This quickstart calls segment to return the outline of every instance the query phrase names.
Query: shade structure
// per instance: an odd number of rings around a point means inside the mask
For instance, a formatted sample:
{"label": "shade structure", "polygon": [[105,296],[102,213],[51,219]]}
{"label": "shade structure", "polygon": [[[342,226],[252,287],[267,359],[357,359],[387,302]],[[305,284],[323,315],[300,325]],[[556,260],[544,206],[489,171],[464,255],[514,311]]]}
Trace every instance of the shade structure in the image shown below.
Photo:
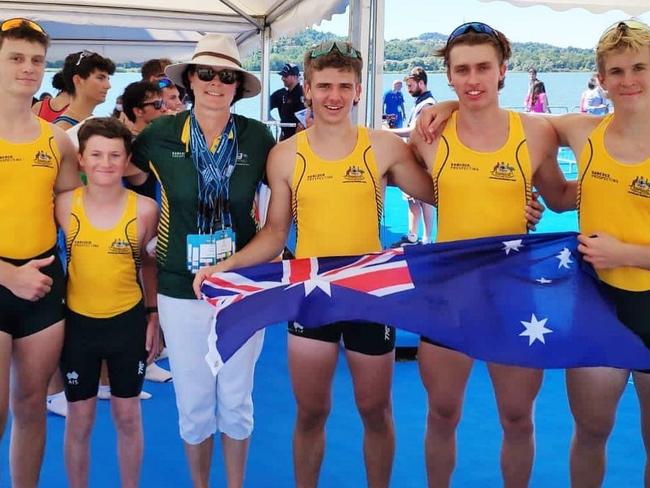
{"label": "shade structure", "polygon": [[235,37],[242,53],[246,54],[260,47],[262,33],[267,29],[272,40],[295,33],[324,19],[330,19],[333,14],[343,13],[349,0],[182,0],[137,0],[26,0],[12,1],[0,0],[0,10],[3,18],[26,17],[44,23],[53,40],[49,60],[55,60],[62,54],[85,48],[90,48],[103,54],[118,62],[141,61],[153,56],[146,46],[164,47],[167,57],[179,59],[190,53],[198,38],[205,32],[229,33]]}
{"label": "shade structure", "polygon": [[519,6],[526,7],[524,6],[544,5],[556,10],[567,10],[573,8],[582,8],[594,13],[601,13],[614,10],[622,11],[631,16],[644,14],[643,13],[650,12],[650,0],[480,0],[485,2],[498,1],[504,1]]}

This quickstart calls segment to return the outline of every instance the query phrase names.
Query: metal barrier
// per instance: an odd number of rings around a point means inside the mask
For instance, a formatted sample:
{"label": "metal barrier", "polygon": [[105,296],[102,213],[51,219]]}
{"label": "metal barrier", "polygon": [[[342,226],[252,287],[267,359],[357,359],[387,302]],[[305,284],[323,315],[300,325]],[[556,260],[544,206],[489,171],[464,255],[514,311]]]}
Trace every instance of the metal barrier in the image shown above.
{"label": "metal barrier", "polygon": [[271,129],[277,142],[279,140],[281,133],[281,128],[287,127],[294,128],[298,125],[295,123],[286,123],[274,120],[264,120],[263,123]]}

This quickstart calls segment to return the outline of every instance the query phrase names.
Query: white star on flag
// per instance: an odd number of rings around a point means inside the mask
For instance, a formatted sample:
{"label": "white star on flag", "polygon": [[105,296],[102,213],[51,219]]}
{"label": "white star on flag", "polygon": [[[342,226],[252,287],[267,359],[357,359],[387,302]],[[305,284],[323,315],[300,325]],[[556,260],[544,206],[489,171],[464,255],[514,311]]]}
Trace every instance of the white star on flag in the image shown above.
{"label": "white star on flag", "polygon": [[569,249],[565,247],[556,257],[559,260],[558,269],[562,267],[567,268],[565,269],[570,269],[570,268],[569,264],[574,262],[571,259],[571,254]]}
{"label": "white star on flag", "polygon": [[547,279],[543,277],[541,277],[538,279],[535,280],[541,284],[548,284],[552,283],[552,280]]}
{"label": "white star on flag", "polygon": [[331,286],[330,282],[325,280],[319,279],[310,279],[304,282],[305,292],[305,296],[309,296],[314,289],[320,289],[329,296],[331,297]]}
{"label": "white star on flag", "polygon": [[520,333],[519,336],[529,336],[529,347],[537,340],[544,344],[545,344],[544,334],[551,333],[553,331],[545,327],[545,325],[548,319],[546,318],[539,320],[536,317],[533,313],[529,322],[525,321],[521,321],[521,324],[524,325],[526,330]]}
{"label": "white star on flag", "polygon": [[504,250],[507,256],[509,253],[512,250],[519,252],[519,248],[523,246],[522,239],[516,239],[518,240],[505,241],[501,242],[504,244],[504,247],[502,250]]}

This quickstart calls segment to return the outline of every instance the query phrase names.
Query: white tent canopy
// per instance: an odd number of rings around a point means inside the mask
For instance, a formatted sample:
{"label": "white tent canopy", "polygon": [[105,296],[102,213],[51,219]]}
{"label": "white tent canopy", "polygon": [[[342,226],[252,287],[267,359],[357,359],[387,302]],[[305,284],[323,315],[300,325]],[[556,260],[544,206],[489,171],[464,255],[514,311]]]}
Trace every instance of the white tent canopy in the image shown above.
{"label": "white tent canopy", "polygon": [[[573,8],[582,8],[595,13],[601,13],[613,10],[620,10],[632,16],[642,14],[650,11],[650,0],[498,0],[503,1],[519,6],[545,5],[556,10],[567,10]],[[487,2],[496,0],[481,0]]]}
{"label": "white tent canopy", "polygon": [[0,0],[0,9],[3,18],[18,17],[27,17],[39,22],[53,21],[52,27],[53,49],[49,57],[58,54],[58,45],[70,52],[75,50],[75,46],[87,47],[104,46],[101,52],[117,61],[141,61],[150,57],[141,50],[132,47],[153,44],[168,47],[175,46],[180,53],[180,46],[194,45],[201,33],[216,32],[232,34],[237,39],[242,55],[259,48],[261,35],[267,29],[271,40],[295,33],[345,10],[349,0],[139,0],[135,2],[131,0]]}

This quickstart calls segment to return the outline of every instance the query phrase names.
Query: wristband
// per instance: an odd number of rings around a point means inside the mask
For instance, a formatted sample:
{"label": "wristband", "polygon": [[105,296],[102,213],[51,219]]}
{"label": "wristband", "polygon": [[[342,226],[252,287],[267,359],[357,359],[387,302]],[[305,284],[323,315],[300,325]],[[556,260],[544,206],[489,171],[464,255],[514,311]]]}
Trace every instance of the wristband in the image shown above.
{"label": "wristband", "polygon": [[157,313],[158,313],[158,310],[157,306],[146,306],[145,309],[146,314]]}

